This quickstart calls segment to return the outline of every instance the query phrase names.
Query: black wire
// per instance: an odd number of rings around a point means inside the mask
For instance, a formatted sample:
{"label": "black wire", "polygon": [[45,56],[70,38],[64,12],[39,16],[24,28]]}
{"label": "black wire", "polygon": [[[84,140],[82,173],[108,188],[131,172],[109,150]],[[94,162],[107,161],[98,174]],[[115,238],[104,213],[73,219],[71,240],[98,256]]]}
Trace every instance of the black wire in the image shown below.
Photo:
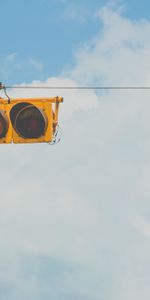
{"label": "black wire", "polygon": [[11,101],[9,95],[7,93],[5,85],[3,88],[5,95],[6,96],[8,100],[8,104],[10,104]]}
{"label": "black wire", "polygon": [[77,86],[79,87],[75,86],[5,86],[5,88],[14,89],[54,89],[71,90],[150,90],[150,86]]}

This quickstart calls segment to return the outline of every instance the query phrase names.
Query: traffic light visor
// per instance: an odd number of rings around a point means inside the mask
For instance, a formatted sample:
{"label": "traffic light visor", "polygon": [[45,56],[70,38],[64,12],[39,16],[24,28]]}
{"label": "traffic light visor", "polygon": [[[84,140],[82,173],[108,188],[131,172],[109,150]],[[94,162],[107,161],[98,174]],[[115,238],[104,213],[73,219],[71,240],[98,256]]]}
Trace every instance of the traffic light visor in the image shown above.
{"label": "traffic light visor", "polygon": [[44,135],[46,128],[47,130],[48,121],[47,123],[47,118],[43,110],[29,103],[17,103],[12,109],[10,113],[10,119],[11,117],[12,124],[17,133],[22,137],[26,139],[38,138]]}
{"label": "traffic light visor", "polygon": [[0,138],[4,138],[6,136],[8,129],[8,125],[9,127],[8,123],[9,124],[8,118],[3,110],[0,110]]}

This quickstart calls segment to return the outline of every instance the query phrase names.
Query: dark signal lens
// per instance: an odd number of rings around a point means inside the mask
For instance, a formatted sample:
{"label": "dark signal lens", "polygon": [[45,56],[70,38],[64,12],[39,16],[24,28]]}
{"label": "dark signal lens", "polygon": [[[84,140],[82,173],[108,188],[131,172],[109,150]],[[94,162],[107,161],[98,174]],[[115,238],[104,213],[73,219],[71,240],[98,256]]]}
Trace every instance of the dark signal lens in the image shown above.
{"label": "dark signal lens", "polygon": [[20,135],[24,138],[38,138],[45,134],[44,133],[47,127],[47,119],[43,111],[32,105],[28,105],[20,110],[17,114],[15,121],[15,128],[19,135]]}
{"label": "dark signal lens", "polygon": [[0,138],[4,138],[6,135],[8,130],[8,126],[9,122],[7,117],[5,113],[3,112],[5,111],[0,111]]}

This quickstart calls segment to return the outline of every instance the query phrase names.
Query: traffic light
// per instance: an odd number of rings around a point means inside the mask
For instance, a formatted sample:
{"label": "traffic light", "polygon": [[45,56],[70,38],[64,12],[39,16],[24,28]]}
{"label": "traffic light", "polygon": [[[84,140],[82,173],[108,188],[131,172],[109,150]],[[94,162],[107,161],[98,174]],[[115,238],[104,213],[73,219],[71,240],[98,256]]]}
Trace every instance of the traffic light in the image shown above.
{"label": "traffic light", "polygon": [[58,122],[58,118],[59,104],[63,101],[63,97],[55,97],[51,98],[35,98],[15,99],[9,100],[0,98],[0,143],[33,143],[48,142],[52,142],[55,135],[56,129]]}
{"label": "traffic light", "polygon": [[0,143],[11,143],[12,141],[12,127],[10,123],[9,112],[10,114],[10,107],[9,103],[6,107],[5,101],[1,101],[2,100],[4,100],[0,98],[0,139]]}

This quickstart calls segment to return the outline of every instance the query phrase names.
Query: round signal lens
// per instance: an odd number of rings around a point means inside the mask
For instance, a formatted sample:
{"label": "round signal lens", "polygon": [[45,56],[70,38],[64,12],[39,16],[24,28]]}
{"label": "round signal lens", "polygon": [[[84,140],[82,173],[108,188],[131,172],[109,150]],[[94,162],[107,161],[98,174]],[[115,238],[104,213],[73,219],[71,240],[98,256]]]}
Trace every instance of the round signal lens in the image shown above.
{"label": "round signal lens", "polygon": [[9,122],[7,117],[4,111],[0,111],[0,138],[4,138],[6,135],[8,130],[8,126]]}
{"label": "round signal lens", "polygon": [[19,135],[20,135],[24,138],[38,138],[45,134],[44,133],[47,127],[47,120],[46,116],[43,111],[32,105],[28,105],[20,110],[17,114],[15,121],[15,128]]}

